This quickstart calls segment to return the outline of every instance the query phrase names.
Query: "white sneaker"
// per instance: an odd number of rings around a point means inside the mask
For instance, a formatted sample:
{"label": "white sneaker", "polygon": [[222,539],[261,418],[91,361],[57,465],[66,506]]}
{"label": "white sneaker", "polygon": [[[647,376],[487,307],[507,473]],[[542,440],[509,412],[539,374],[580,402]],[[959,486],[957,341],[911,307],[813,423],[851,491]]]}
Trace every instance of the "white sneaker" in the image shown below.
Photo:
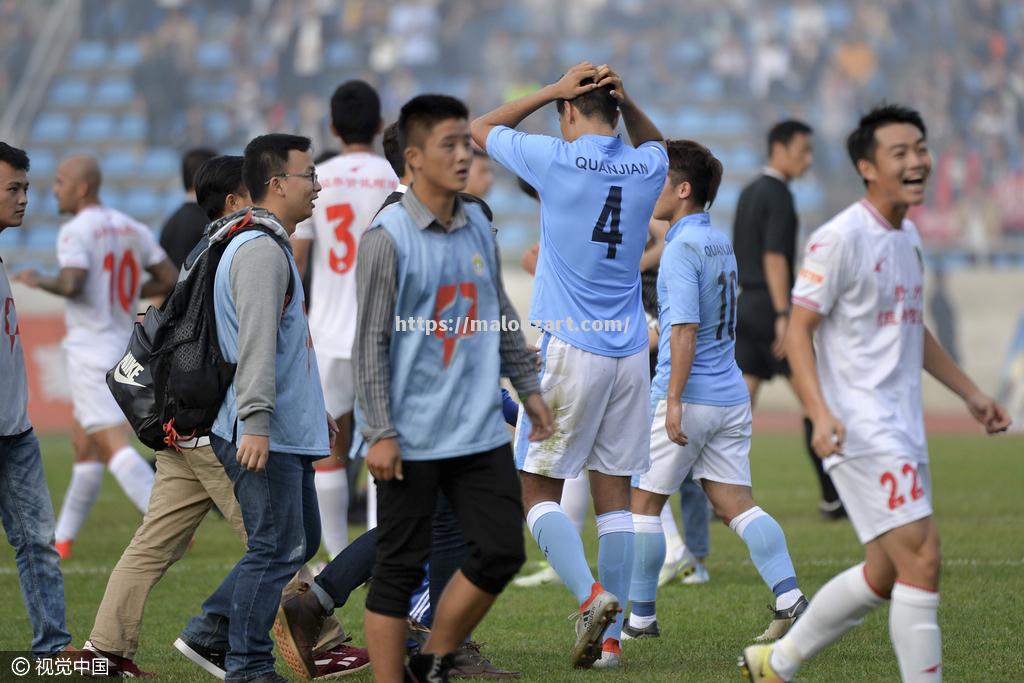
{"label": "white sneaker", "polygon": [[560,578],[552,567],[546,562],[542,562],[542,568],[535,572],[518,578],[513,581],[513,586],[526,588],[535,587],[552,583],[558,582]]}
{"label": "white sneaker", "polygon": [[680,582],[685,585],[699,585],[708,583],[710,579],[709,573],[704,563],[697,561],[695,565],[695,570]]}
{"label": "white sneaker", "polygon": [[692,574],[695,570],[697,563],[696,557],[687,549],[685,545],[681,545],[672,551],[667,552],[665,561],[660,571],[658,579],[658,588],[662,587],[673,579],[678,576],[686,577]]}

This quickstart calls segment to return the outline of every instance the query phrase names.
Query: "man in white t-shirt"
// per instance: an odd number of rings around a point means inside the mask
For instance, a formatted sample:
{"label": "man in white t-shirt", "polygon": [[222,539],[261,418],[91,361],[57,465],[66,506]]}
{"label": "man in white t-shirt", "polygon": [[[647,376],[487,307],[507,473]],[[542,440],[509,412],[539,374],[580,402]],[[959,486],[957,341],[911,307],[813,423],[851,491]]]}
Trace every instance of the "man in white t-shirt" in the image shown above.
{"label": "man in white t-shirt", "polygon": [[[124,415],[108,389],[105,377],[108,370],[116,365],[123,354],[137,316],[139,298],[159,297],[171,291],[178,273],[148,227],[120,212],[100,204],[101,172],[94,157],[72,156],[63,161],[57,169],[54,187],[60,213],[74,215],[59,231],[57,249],[60,272],[56,277],[44,277],[32,269],[16,273],[14,280],[66,298],[66,335],[63,343],[75,421],[75,466],[56,526],[56,547],[64,560],[70,555],[72,543],[98,495],[106,466],[138,509],[145,513],[154,477],[151,467],[130,444],[131,433]],[[142,280],[144,270],[152,276],[143,284]]]}
{"label": "man in white t-shirt", "polygon": [[336,556],[348,543],[348,480],[345,467],[352,434],[352,414],[354,403],[354,384],[351,361],[356,319],[355,261],[359,240],[387,197],[398,186],[398,180],[387,160],[371,152],[374,139],[382,130],[379,98],[375,90],[364,81],[352,80],[339,85],[331,99],[332,130],[341,140],[342,153],[318,165],[316,170],[322,189],[311,218],[298,226],[292,239],[296,260],[301,272],[312,265],[312,280],[309,319],[327,410],[337,423],[339,434],[331,456],[317,462],[315,480],[325,545],[330,557]]}
{"label": "man in white t-shirt", "polygon": [[919,231],[905,216],[911,206],[921,204],[931,167],[924,122],[916,111],[895,105],[882,105],[864,116],[848,140],[848,152],[866,187],[865,196],[811,235],[792,296],[793,310],[785,344],[795,387],[813,424],[813,446],[831,476],[865,552],[865,561],[832,578],[814,597],[807,611],[784,638],[774,644],[749,646],[740,660],[752,681],[791,681],[799,666],[861,622],[867,613],[890,599],[890,633],[903,681],[941,681],[941,635],[937,621],[940,562],[938,531],[932,518],[931,483],[922,412],[921,369],[958,394],[989,434],[1005,431],[1011,422],[1003,408],[974,384],[924,326],[923,255]]}

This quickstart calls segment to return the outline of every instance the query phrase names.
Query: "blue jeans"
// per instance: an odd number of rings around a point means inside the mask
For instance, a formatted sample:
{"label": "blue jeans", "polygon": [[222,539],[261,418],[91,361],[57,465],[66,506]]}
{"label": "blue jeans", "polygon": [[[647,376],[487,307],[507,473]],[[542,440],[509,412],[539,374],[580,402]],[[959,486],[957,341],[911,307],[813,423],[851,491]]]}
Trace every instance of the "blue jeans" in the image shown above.
{"label": "blue jeans", "polygon": [[694,481],[691,472],[685,478],[680,488],[680,507],[683,526],[685,545],[698,558],[708,557],[710,548],[709,529],[710,516],[708,500],[700,484]]}
{"label": "blue jeans", "polygon": [[247,552],[202,606],[202,615],[192,618],[182,633],[183,639],[211,649],[227,651],[226,667],[228,683],[247,681],[274,671],[273,643],[269,635],[278,609],[283,588],[305,562],[314,556],[319,546],[321,532],[312,458],[293,454],[271,452],[264,470],[260,472],[247,471],[238,464],[234,444],[211,435],[211,445],[234,486],[248,537]]}
{"label": "blue jeans", "polygon": [[38,440],[32,430],[17,436],[0,437],[0,515],[9,543],[13,546],[23,596],[33,631],[32,652],[37,657],[51,655],[64,649],[72,639],[66,627],[64,583],[58,554],[54,547],[55,518],[42,464]]}

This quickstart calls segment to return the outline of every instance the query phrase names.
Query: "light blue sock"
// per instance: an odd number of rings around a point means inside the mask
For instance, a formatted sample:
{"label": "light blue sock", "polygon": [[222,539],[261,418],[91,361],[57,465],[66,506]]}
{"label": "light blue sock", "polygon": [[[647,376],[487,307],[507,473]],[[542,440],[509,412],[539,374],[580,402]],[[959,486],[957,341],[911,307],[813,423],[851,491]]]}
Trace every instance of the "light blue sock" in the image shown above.
{"label": "light blue sock", "polygon": [[595,580],[587,562],[581,538],[573,525],[558,503],[547,501],[535,505],[527,514],[527,524],[532,534],[553,569],[582,605],[589,597]]}
{"label": "light blue sock", "polygon": [[643,602],[653,604],[656,599],[658,577],[666,556],[666,543],[659,516],[650,516],[633,514],[633,520],[635,532],[634,541],[634,559],[632,577],[630,586],[629,599],[632,603]]}
{"label": "light blue sock", "polygon": [[730,521],[730,527],[741,537],[748,547],[751,559],[766,585],[773,590],[781,584],[796,587],[796,573],[789,554],[784,533],[778,522],[760,508],[755,506]]}
{"label": "light blue sock", "polygon": [[[624,608],[628,599],[634,560],[634,532],[632,514],[624,509],[598,515],[596,519],[599,545],[598,558],[599,579],[604,588],[619,599],[620,607]],[[613,638],[620,641],[623,621],[621,612],[606,631],[605,639]]]}

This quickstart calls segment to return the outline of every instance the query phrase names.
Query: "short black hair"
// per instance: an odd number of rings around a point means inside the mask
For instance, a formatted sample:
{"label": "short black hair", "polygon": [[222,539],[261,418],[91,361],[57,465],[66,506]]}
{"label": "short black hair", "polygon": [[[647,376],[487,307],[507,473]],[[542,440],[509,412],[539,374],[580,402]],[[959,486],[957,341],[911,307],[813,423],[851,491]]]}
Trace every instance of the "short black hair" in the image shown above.
{"label": "short black hair", "polygon": [[[927,137],[927,130],[921,115],[916,110],[896,104],[883,103],[875,107],[861,118],[856,129],[850,133],[847,139],[847,151],[856,170],[860,159],[873,161],[877,147],[876,130],[889,124],[900,123],[910,124],[916,127],[921,131],[922,137]],[[866,186],[868,181],[864,180]]]}
{"label": "short black hair", "polygon": [[[609,124],[613,124],[618,108],[618,102],[611,94],[612,86],[608,85],[603,87],[594,89],[580,95],[570,101],[585,116],[589,118],[597,117]],[[563,113],[566,100],[560,98],[556,103],[556,108],[559,115]],[[586,85],[594,82],[593,78],[588,77],[580,80],[580,85]]]}
{"label": "short black hair", "polygon": [[398,121],[389,125],[384,131],[382,137],[382,143],[384,156],[391,166],[397,177],[400,178],[405,174],[405,168],[404,149],[400,143],[399,126]]}
{"label": "short black hair", "polygon": [[427,94],[414,97],[401,108],[398,124],[400,149],[404,155],[404,149],[411,145],[419,146],[437,124],[448,119],[468,119],[469,113],[465,104],[457,98],[446,95],[434,94]]}
{"label": "short black hair", "polygon": [[693,201],[707,209],[711,207],[717,195],[723,173],[723,165],[708,148],[692,140],[666,140],[669,163],[669,174],[672,182],[678,184],[685,181],[690,183]]}
{"label": "short black hair", "polygon": [[332,125],[344,144],[371,144],[381,122],[381,106],[378,94],[371,85],[361,80],[349,80],[337,87],[330,100]]}
{"label": "short black hair", "polygon": [[221,155],[213,157],[202,164],[195,173],[195,187],[197,202],[209,219],[213,221],[219,218],[223,215],[225,201],[228,194],[237,194],[246,188],[243,182],[243,168],[244,158],[240,156]]}
{"label": "short black hair", "polygon": [[798,135],[813,135],[813,130],[811,126],[802,121],[793,119],[788,119],[777,123],[770,129],[767,140],[769,157],[771,154],[773,146],[777,143],[786,146]]}
{"label": "short black hair", "polygon": [[250,141],[244,151],[243,178],[253,202],[261,201],[267,195],[267,186],[272,177],[281,173],[287,164],[289,152],[293,150],[307,153],[312,147],[311,141],[308,137],[275,133],[259,136]]}
{"label": "short black hair", "polygon": [[28,172],[30,166],[30,161],[26,152],[21,149],[0,141],[0,162],[6,163],[16,170]]}
{"label": "short black hair", "polygon": [[187,192],[195,188],[195,175],[199,167],[208,160],[217,156],[216,151],[206,148],[196,148],[186,151],[182,158],[182,178],[183,186]]}

